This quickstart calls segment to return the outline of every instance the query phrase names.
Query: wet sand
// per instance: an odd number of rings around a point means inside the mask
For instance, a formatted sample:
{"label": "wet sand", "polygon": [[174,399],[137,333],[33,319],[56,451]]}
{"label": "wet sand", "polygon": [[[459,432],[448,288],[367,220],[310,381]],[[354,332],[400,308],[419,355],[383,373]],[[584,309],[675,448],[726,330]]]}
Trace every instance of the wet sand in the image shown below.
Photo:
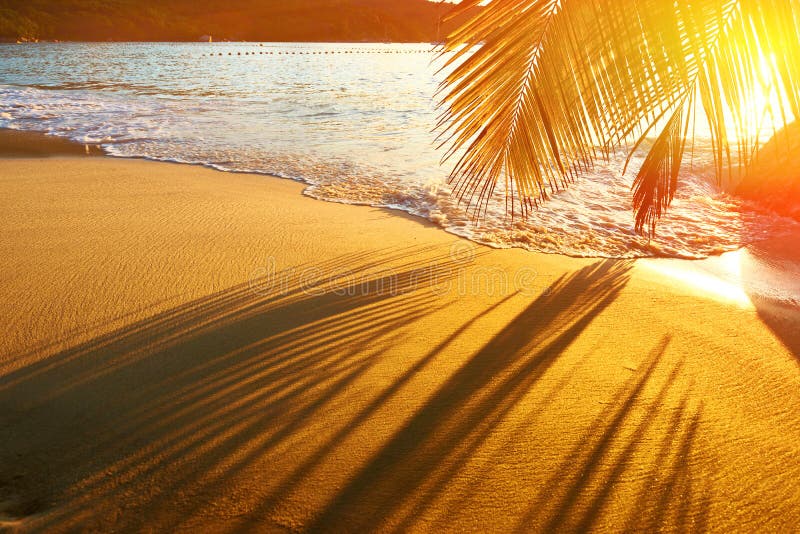
{"label": "wet sand", "polygon": [[[736,265],[739,278],[718,276],[717,267],[695,262],[590,260],[476,246],[422,221],[385,210],[320,202],[301,195],[302,185],[270,177],[221,173],[197,167],[86,156],[71,157],[0,159],[0,280],[0,526],[25,532],[90,530],[131,532],[350,531],[466,531],[641,530],[788,531],[800,524],[800,315],[792,302],[748,293],[764,267],[792,270],[798,261],[787,242],[766,244]],[[0,153],[21,155],[1,133]]]}
{"label": "wet sand", "polygon": [[73,142],[65,138],[50,136],[37,132],[24,131],[5,129],[0,129],[0,157],[9,158],[52,157],[96,155],[103,155],[102,151],[96,144],[82,144]]}

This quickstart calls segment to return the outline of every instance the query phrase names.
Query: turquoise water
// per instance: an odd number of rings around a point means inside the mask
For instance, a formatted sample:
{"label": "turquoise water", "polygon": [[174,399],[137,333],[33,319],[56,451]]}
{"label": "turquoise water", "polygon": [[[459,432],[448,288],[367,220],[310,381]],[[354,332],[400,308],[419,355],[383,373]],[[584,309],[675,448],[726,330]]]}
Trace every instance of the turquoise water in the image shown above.
{"label": "turquoise water", "polygon": [[710,181],[709,155],[697,152],[695,170],[688,172],[681,190],[656,239],[649,241],[633,232],[630,186],[635,171],[622,176],[623,154],[603,163],[567,191],[560,193],[524,221],[507,219],[504,200],[498,196],[483,220],[475,222],[451,196],[446,180],[450,169],[435,146],[437,72],[436,55],[429,44],[141,44],[62,44],[0,45],[0,127],[42,131],[86,143],[99,143],[112,155],[208,165],[221,170],[272,174],[308,183],[307,194],[321,199],[397,208],[427,218],[448,231],[494,246],[516,246],[533,250],[581,256],[627,257],[650,256],[702,257],[735,249],[792,223],[741,204],[720,192]]}

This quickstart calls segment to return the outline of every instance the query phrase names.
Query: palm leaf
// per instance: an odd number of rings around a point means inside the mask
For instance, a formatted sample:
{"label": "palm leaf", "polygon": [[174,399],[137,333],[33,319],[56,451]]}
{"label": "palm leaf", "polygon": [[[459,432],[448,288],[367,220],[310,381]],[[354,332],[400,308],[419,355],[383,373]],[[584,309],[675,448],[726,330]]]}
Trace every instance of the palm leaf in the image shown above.
{"label": "palm leaf", "polygon": [[654,234],[657,222],[670,204],[677,190],[678,176],[685,147],[690,115],[684,113],[684,106],[680,104],[674,112],[649,152],[640,170],[634,185],[633,201],[636,217],[636,228],[647,228]]}
{"label": "palm leaf", "polygon": [[[710,126],[719,181],[736,166],[745,172],[763,139],[749,133],[760,118],[751,103],[757,87],[777,87],[783,98],[775,113],[785,123],[798,113],[800,75],[799,0],[493,0],[447,39],[444,68],[452,69],[443,82],[442,115],[439,125],[442,142],[450,146],[444,158],[460,154],[451,176],[457,196],[479,212],[502,181],[513,214],[516,208],[525,215],[529,208],[592,167],[593,162],[622,146],[639,147],[645,136],[657,136],[633,185],[637,230],[646,226],[652,232],[674,196],[695,101],[699,101]],[[467,0],[453,10],[455,16],[474,8],[478,0]],[[728,133],[735,129],[734,143]]]}

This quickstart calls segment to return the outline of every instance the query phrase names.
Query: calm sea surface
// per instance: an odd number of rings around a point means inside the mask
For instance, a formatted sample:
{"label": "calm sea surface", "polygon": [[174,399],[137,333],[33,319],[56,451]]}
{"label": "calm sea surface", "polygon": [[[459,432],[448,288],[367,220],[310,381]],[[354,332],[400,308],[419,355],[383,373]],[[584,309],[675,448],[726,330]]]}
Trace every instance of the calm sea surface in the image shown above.
{"label": "calm sea surface", "polygon": [[702,257],[728,251],[794,224],[733,201],[711,184],[708,153],[696,152],[694,171],[690,171],[656,239],[650,241],[634,234],[630,187],[639,159],[625,177],[620,174],[625,159],[621,154],[545,204],[525,221],[507,219],[503,199],[499,197],[484,219],[475,223],[450,195],[446,180],[451,165],[441,164],[432,129],[438,116],[434,96],[440,78],[431,45],[221,43],[217,44],[70,44],[0,45],[0,127],[42,131],[88,143],[100,143],[111,155],[202,164],[222,170],[268,173],[308,183],[307,194],[321,199],[392,207],[425,217],[447,230],[493,246],[518,246],[533,250],[581,256],[629,257],[658,256]]}

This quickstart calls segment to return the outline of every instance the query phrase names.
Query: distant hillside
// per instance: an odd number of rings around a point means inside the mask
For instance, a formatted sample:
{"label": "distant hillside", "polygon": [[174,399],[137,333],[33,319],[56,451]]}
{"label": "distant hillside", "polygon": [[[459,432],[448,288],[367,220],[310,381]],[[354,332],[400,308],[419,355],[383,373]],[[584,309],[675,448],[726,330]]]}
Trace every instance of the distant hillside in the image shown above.
{"label": "distant hillside", "polygon": [[212,35],[216,40],[277,41],[375,41],[418,42],[433,41],[444,37],[453,24],[446,24],[439,28],[440,19],[452,6],[423,0],[104,0],[0,0],[0,38],[6,40],[141,41],[195,41],[204,35]]}

